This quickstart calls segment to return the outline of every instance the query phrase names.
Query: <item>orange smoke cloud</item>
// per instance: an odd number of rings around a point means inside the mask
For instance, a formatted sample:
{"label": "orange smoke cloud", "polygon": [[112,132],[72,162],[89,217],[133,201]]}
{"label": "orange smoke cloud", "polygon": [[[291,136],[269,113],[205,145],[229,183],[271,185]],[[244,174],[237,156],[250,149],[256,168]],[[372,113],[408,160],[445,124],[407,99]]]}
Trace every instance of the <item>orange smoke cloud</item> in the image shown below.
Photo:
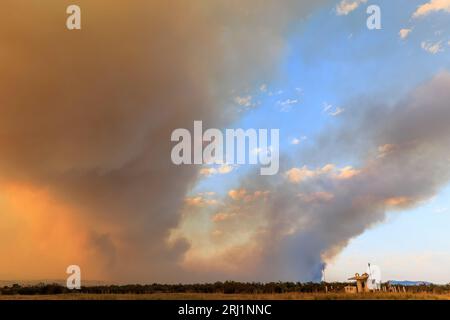
{"label": "orange smoke cloud", "polygon": [[[68,265],[75,264],[85,268],[89,262],[89,251],[86,245],[89,241],[89,236],[86,231],[86,225],[77,218],[78,209],[67,205],[58,201],[45,189],[26,184],[18,184],[10,183],[0,187],[1,198],[0,205],[1,214],[0,221],[0,278],[16,279],[22,280],[25,273],[28,279],[45,279],[50,274],[63,280],[66,276],[66,269]],[[86,268],[87,274],[82,275],[89,278],[96,278],[100,276],[93,265]]]}

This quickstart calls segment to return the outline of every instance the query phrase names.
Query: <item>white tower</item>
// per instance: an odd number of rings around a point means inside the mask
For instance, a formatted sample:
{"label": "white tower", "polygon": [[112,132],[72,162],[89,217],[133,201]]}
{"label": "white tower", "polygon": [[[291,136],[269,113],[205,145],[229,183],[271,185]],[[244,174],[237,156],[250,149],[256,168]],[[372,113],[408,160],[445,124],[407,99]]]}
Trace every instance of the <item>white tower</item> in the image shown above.
{"label": "white tower", "polygon": [[381,269],[376,265],[372,265],[368,262],[367,274],[369,275],[368,280],[368,289],[376,291],[381,290]]}

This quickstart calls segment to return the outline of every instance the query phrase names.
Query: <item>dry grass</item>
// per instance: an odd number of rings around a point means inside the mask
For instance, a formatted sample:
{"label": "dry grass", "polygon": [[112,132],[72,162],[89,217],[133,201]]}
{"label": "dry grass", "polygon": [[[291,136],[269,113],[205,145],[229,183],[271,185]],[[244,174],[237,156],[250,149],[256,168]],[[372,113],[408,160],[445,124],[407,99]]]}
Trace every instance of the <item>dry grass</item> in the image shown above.
{"label": "dry grass", "polygon": [[0,295],[0,300],[450,300],[450,294],[409,293],[381,293],[359,294],[331,293],[295,293],[273,294],[222,294],[186,293],[156,293],[154,294],[69,294],[47,295]]}

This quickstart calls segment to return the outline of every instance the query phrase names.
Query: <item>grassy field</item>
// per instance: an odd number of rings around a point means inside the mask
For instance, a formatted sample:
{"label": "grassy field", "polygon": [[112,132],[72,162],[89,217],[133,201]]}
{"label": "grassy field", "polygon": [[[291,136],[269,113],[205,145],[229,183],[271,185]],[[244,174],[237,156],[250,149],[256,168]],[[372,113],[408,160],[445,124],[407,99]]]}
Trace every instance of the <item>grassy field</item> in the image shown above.
{"label": "grassy field", "polygon": [[0,295],[0,300],[450,300],[450,294],[407,293],[380,293],[358,294],[332,293],[295,293],[273,294],[222,294],[186,293],[156,293],[154,294],[69,294],[47,295]]}

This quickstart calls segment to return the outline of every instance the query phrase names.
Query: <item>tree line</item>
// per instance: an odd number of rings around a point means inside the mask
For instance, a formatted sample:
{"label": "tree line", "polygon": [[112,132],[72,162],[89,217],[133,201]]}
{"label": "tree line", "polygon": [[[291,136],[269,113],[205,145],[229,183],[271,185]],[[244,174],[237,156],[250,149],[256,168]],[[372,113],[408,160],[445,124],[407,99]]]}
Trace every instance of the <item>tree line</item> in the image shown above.
{"label": "tree line", "polygon": [[[336,283],[318,283],[310,282],[306,283],[294,282],[275,282],[263,283],[255,282],[247,283],[231,281],[225,282],[221,282],[197,284],[151,284],[109,285],[83,286],[79,289],[71,290],[66,287],[59,284],[43,284],[22,286],[17,284],[0,288],[0,294],[5,295],[42,295],[72,293],[76,292],[80,293],[99,294],[142,294],[165,293],[212,293],[235,294],[266,294],[289,293],[297,292],[302,293],[337,292],[343,292],[345,287],[351,283],[334,282]],[[450,284],[444,285],[425,284],[414,286],[405,286],[405,290],[409,293],[446,293],[450,292]],[[389,282],[382,285],[389,287]],[[397,288],[404,288],[400,285],[396,285]]]}

